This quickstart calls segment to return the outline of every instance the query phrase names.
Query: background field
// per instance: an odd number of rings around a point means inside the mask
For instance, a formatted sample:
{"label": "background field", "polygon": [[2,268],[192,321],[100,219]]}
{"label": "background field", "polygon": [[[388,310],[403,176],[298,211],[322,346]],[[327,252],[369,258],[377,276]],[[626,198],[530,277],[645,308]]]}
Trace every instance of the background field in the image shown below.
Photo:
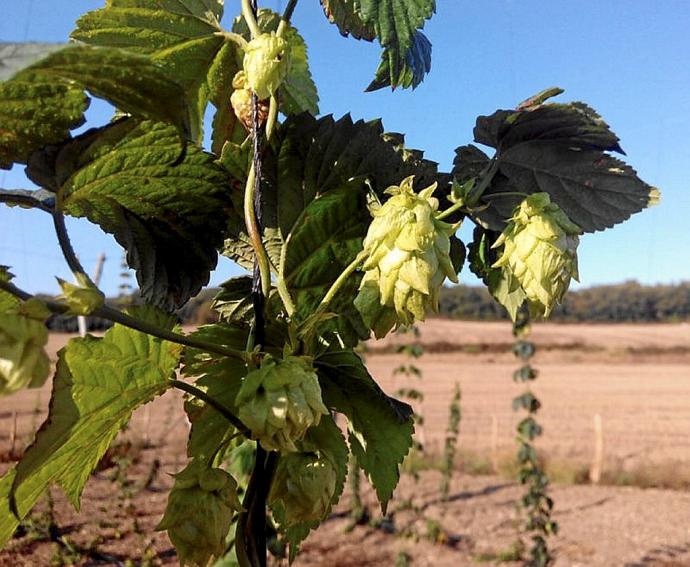
{"label": "background field", "polygon": [[[690,404],[690,324],[625,325],[543,324],[534,327],[533,338],[539,349],[534,362],[541,373],[534,389],[544,405],[539,418],[546,431],[537,445],[554,479],[555,518],[561,525],[561,535],[554,539],[558,565],[690,565]],[[381,524],[370,490],[364,490],[374,521],[347,532],[348,495],[322,530],[307,540],[296,565],[395,565],[401,553],[408,554],[412,565],[471,565],[494,560],[514,542],[519,518],[516,505],[521,489],[510,480],[515,428],[520,415],[512,413],[510,401],[522,389],[510,380],[517,363],[510,351],[512,340],[509,324],[433,320],[419,327],[426,354],[415,362],[424,375],[422,380],[396,377],[393,370],[410,359],[395,353],[396,345],[410,336],[397,336],[371,345],[366,358],[372,372],[389,394],[410,385],[424,392],[424,401],[416,407],[426,419],[418,434],[426,450],[405,465],[421,475],[417,482],[407,473],[391,506],[392,518]],[[48,502],[41,504],[31,521],[0,556],[0,565],[123,564],[152,565],[177,563],[165,534],[150,535],[164,508],[171,474],[183,466],[187,427],[179,395],[171,392],[136,413],[129,427],[87,486],[80,515],[70,510],[59,491],[54,489],[54,513],[48,514]],[[0,453],[7,464],[18,456],[45,415],[50,389],[27,391],[0,401]],[[458,465],[448,502],[439,502],[437,461],[445,435],[448,406],[456,381],[462,389],[462,415]],[[603,485],[586,485],[594,448],[593,418],[601,415],[604,437]],[[50,345],[52,357],[69,335],[52,335]]]}

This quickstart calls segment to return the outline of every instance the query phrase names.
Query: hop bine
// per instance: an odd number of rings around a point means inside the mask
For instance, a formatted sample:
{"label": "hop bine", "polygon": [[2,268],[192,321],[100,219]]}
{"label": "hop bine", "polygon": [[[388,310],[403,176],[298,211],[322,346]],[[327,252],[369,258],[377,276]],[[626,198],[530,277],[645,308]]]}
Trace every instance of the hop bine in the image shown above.
{"label": "hop bine", "polygon": [[409,325],[419,320],[424,320],[427,310],[437,311],[440,287],[446,277],[457,284],[458,280],[450,258],[450,237],[457,227],[437,219],[438,200],[432,196],[436,183],[416,194],[412,188],[413,176],[402,181],[401,185],[389,187],[385,192],[392,197],[382,205],[375,204],[369,208],[374,218],[364,241],[364,252],[366,259],[363,265],[365,272],[355,304],[366,322],[378,338],[385,336],[392,328],[401,325]]}
{"label": "hop bine", "polygon": [[309,428],[318,424],[322,415],[326,415],[328,411],[323,403],[319,383],[310,358],[306,357],[289,356],[283,359],[275,359],[267,355],[259,368],[250,372],[245,378],[235,400],[239,408],[238,417],[251,431],[265,449],[288,452],[297,452],[295,441],[301,439]]}
{"label": "hop bine", "polygon": [[573,223],[557,204],[551,202],[548,193],[536,193],[527,197],[516,209],[506,228],[494,244],[494,248],[504,247],[499,258],[492,267],[502,268],[507,278],[514,278],[524,290],[532,317],[547,317],[555,305],[561,302],[569,286],[571,278],[578,279],[577,247],[579,243],[580,227]]}
{"label": "hop bine", "polygon": [[237,484],[230,474],[221,469],[207,467],[198,461],[194,461],[175,477],[175,484],[169,496],[165,513],[156,530],[167,530],[170,539],[175,546],[182,567],[186,564],[202,567],[206,567],[212,557],[221,557],[225,551],[225,539],[229,531],[234,514],[242,509],[237,493]]}

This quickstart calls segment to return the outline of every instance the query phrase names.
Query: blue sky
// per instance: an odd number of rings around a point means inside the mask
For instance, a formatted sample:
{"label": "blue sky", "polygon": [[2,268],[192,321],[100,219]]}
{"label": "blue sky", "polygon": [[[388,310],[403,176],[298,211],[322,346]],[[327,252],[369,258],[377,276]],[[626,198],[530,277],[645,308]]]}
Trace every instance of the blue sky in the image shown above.
{"label": "blue sky", "polygon": [[[382,116],[386,130],[404,132],[409,146],[425,150],[427,156],[449,171],[456,146],[471,142],[475,116],[512,106],[543,88],[556,85],[567,89],[561,100],[584,100],[597,109],[619,135],[630,162],[645,180],[662,190],[662,203],[610,231],[584,236],[580,248],[581,286],[635,279],[645,283],[667,283],[690,280],[690,248],[685,241],[690,237],[690,195],[687,170],[690,163],[690,73],[686,70],[690,55],[690,6],[686,0],[539,1],[527,0],[439,0],[437,14],[424,28],[434,47],[432,72],[416,91],[363,93],[379,61],[379,46],[341,37],[325,18],[316,0],[301,0],[293,20],[309,44],[311,68],[319,87],[322,113],[370,119]],[[53,276],[70,278],[56,244],[49,218],[41,213],[0,207],[0,264],[11,265],[20,286],[31,291],[57,291]],[[1,0],[0,41],[65,41],[78,14],[103,6],[104,0]],[[102,287],[109,294],[116,293],[121,252],[112,239],[84,221],[69,221],[73,241],[85,265],[90,269],[100,252],[108,254]],[[0,188],[29,187],[20,167],[8,172],[0,170]],[[211,282],[218,283],[240,271],[223,258]],[[110,111],[104,104],[94,104],[89,114],[94,126],[108,120]],[[226,25],[239,8],[240,0],[226,0]],[[259,5],[276,9],[285,1],[261,0]],[[462,279],[465,283],[477,283],[467,270]]]}

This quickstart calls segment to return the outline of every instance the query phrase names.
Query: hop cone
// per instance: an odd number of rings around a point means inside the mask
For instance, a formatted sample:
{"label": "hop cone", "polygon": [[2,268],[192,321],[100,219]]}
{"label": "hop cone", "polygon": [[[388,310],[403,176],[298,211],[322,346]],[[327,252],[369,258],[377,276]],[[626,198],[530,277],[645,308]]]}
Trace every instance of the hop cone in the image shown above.
{"label": "hop cone", "polygon": [[[247,130],[252,130],[253,122],[252,92],[248,87],[245,71],[239,71],[235,76],[232,83],[234,90],[231,96],[231,105],[236,116]],[[264,124],[267,118],[269,108],[266,100],[259,100],[258,105],[258,121],[260,126]]]}
{"label": "hop cone", "polygon": [[256,93],[259,99],[266,99],[275,94],[288,72],[290,63],[289,52],[289,44],[282,38],[276,36],[274,32],[262,34],[249,42],[245,50],[243,66],[249,88]]}
{"label": "hop cone", "polygon": [[382,337],[395,326],[412,324],[417,320],[424,320],[427,310],[437,310],[440,287],[447,276],[453,283],[458,281],[450,257],[450,236],[454,231],[452,225],[437,219],[435,215],[439,202],[432,196],[436,183],[417,194],[412,189],[413,177],[408,177],[399,186],[393,186],[385,191],[392,196],[384,205],[371,207],[373,219],[364,242],[364,250],[368,256],[363,266],[365,272],[355,304],[378,338]]}
{"label": "hop cone", "polygon": [[212,557],[221,557],[225,550],[225,539],[229,531],[234,513],[242,509],[237,494],[237,485],[232,476],[222,469],[205,468],[195,461],[175,477],[175,484],[169,495],[168,502],[164,515],[156,530],[166,530],[177,551],[181,567],[187,564],[202,567],[206,567]]}
{"label": "hop cone", "polygon": [[316,521],[322,520],[327,513],[336,487],[336,471],[333,465],[328,459],[320,458],[312,453],[294,453],[281,457],[272,482],[268,500],[270,505],[275,508],[279,507],[282,522],[286,528],[303,522]]}
{"label": "hop cone", "polygon": [[532,317],[547,317],[555,305],[561,302],[572,278],[578,279],[577,248],[582,230],[569,219],[556,203],[552,203],[547,193],[535,193],[526,198],[516,210],[507,227],[495,243],[494,248],[503,246],[503,250],[498,260],[493,267],[500,267],[517,280],[526,294]]}
{"label": "hop cone", "polygon": [[24,387],[39,387],[45,382],[50,370],[50,363],[44,349],[48,339],[48,331],[43,322],[49,313],[45,312],[45,306],[38,301],[32,299],[19,305],[8,312],[0,313],[0,395],[10,394]]}
{"label": "hop cone", "polygon": [[298,450],[293,442],[302,438],[310,427],[318,424],[322,415],[326,415],[328,411],[322,401],[320,388],[317,376],[309,358],[290,356],[279,361],[267,355],[259,369],[250,372],[245,378],[236,399],[239,410],[238,417],[251,431],[265,449],[294,452]]}

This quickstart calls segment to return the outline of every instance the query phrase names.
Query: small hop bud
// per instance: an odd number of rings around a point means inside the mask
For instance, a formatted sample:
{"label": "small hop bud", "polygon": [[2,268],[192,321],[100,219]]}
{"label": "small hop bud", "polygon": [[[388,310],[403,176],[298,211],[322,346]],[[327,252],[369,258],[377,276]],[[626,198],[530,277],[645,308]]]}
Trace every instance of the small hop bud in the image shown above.
{"label": "small hop bud", "polygon": [[322,415],[326,415],[328,411],[323,402],[317,376],[309,358],[292,356],[279,360],[267,356],[263,361],[260,368],[252,371],[245,378],[235,400],[239,408],[238,417],[252,432],[266,450],[297,452],[295,441],[301,439],[309,428],[318,424]]}
{"label": "small hop bud", "polygon": [[[235,114],[247,131],[251,131],[253,127],[253,118],[252,91],[247,87],[246,75],[244,71],[239,71],[233,80],[233,88],[235,89],[231,95],[231,105]],[[267,100],[258,100],[258,118],[259,126],[263,125],[266,121],[269,109],[269,105]]]}
{"label": "small hop bud", "polygon": [[80,316],[87,316],[97,309],[103,306],[105,299],[104,295],[84,274],[77,274],[77,284],[73,284],[59,278],[57,279],[63,293],[59,298],[65,301],[68,305],[70,314]]}
{"label": "small hop bud", "polygon": [[573,223],[557,204],[551,202],[549,194],[543,192],[530,195],[517,207],[506,228],[494,244],[494,248],[503,247],[500,257],[493,266],[504,270],[508,276],[516,279],[524,291],[533,317],[547,317],[555,305],[561,302],[569,286],[572,277],[578,279],[577,247],[579,243],[580,227]]}
{"label": "small hop bud", "polygon": [[331,461],[311,453],[293,453],[281,457],[273,479],[268,499],[269,503],[274,509],[278,509],[283,527],[288,527],[305,522],[322,520],[328,512],[336,487],[336,471]]}
{"label": "small hop bud", "polygon": [[409,325],[418,320],[424,320],[428,310],[437,310],[441,285],[447,276],[454,283],[458,280],[450,258],[450,235],[456,230],[453,226],[436,218],[439,202],[432,195],[436,187],[436,183],[417,194],[412,190],[413,177],[407,177],[399,186],[392,186],[385,191],[392,196],[385,204],[369,207],[374,218],[364,240],[364,252],[368,255],[362,267],[365,271],[355,305],[379,338],[398,325]]}
{"label": "small hop bud", "polygon": [[287,41],[272,32],[262,34],[249,42],[245,49],[243,64],[248,88],[255,92],[260,99],[266,99],[275,94],[289,71],[290,60],[289,45]]}
{"label": "small hop bud", "polygon": [[175,476],[175,484],[169,495],[165,513],[156,530],[166,530],[177,552],[182,567],[186,564],[202,567],[206,567],[212,557],[221,557],[225,550],[225,539],[229,531],[234,514],[242,509],[237,493],[237,485],[232,476],[222,469],[205,467],[199,461],[193,461],[189,466]]}
{"label": "small hop bud", "polygon": [[10,394],[24,387],[39,387],[45,382],[50,370],[50,363],[44,349],[48,339],[48,331],[42,320],[33,319],[18,313],[0,313],[0,395]]}

